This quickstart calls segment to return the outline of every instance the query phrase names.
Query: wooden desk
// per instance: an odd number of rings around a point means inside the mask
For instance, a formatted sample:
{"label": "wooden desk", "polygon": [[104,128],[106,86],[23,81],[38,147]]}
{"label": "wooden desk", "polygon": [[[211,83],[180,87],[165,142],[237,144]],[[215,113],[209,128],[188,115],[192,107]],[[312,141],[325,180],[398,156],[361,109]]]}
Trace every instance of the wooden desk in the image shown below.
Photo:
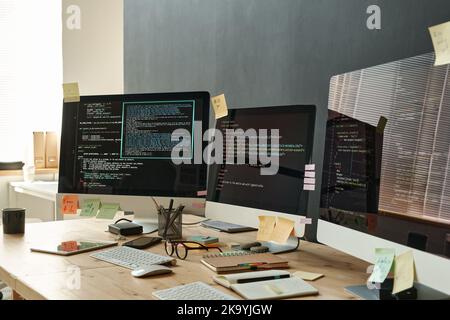
{"label": "wooden desk", "polygon": [[[67,257],[30,252],[29,248],[34,243],[51,239],[58,241],[80,239],[114,240],[115,236],[105,231],[110,221],[88,220],[61,221],[27,225],[25,236],[3,235],[0,230],[0,279],[4,281],[25,299],[121,299],[154,299],[151,292],[196,281],[202,281],[234,295],[234,293],[214,283],[212,277],[215,273],[200,263],[202,251],[190,253],[186,261],[178,261],[173,274],[141,279],[132,277],[129,270],[91,258],[88,253]],[[365,283],[368,276],[366,273],[367,263],[325,246],[301,241],[300,251],[282,255],[289,259],[291,273],[300,270],[326,274],[325,277],[311,283],[319,290],[320,296],[308,297],[303,299],[356,299],[344,291],[345,286]],[[256,232],[231,235],[196,226],[186,226],[183,230],[184,236],[193,235],[203,235],[218,236],[221,242],[249,242],[255,239]],[[78,267],[81,275],[81,288],[76,290],[67,285],[71,274],[68,270],[73,270],[73,267]],[[148,249],[152,252],[165,255],[164,244]],[[201,221],[200,217],[184,216],[184,222],[192,222]]]}

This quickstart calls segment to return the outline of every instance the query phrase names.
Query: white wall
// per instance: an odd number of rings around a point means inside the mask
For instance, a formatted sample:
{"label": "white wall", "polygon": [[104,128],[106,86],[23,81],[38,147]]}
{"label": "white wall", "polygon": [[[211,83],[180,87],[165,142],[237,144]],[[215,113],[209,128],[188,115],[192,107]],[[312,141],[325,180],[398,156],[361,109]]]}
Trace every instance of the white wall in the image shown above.
{"label": "white wall", "polygon": [[123,85],[124,37],[123,0],[62,0],[63,35],[63,54],[64,82],[78,82],[80,87],[80,95],[109,94],[123,94]]}

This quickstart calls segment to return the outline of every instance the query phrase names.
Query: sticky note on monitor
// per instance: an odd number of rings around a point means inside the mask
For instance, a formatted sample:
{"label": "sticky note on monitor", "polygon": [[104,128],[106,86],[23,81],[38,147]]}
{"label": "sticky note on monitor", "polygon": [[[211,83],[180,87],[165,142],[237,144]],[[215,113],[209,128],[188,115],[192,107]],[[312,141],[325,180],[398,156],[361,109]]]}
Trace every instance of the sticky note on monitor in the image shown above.
{"label": "sticky note on monitor", "polygon": [[79,200],[78,196],[74,195],[65,195],[64,197],[63,195],[61,207],[62,214],[77,214],[78,204],[79,204]]}
{"label": "sticky note on monitor", "polygon": [[197,196],[201,197],[206,196],[207,196],[207,190],[202,190],[204,191],[199,191],[197,192]]}
{"label": "sticky note on monitor", "polygon": [[118,211],[119,211],[120,207],[120,205],[118,204],[111,204],[105,203],[104,205],[103,203],[97,215],[97,219],[105,219],[112,220],[115,216]]}
{"label": "sticky note on monitor", "polygon": [[394,272],[394,276],[393,295],[403,291],[411,288],[414,284],[414,259],[412,250],[407,252],[400,255],[395,258]]}
{"label": "sticky note on monitor", "polygon": [[304,188],[302,188],[306,191],[315,191],[315,185],[313,184],[304,184]]}
{"label": "sticky note on monitor", "polygon": [[79,102],[80,100],[80,94],[79,87],[78,83],[65,83],[64,85],[63,83],[64,102],[68,103],[75,102]]}
{"label": "sticky note on monitor", "polygon": [[305,171],[305,178],[315,178],[316,174],[315,171]]}
{"label": "sticky note on monitor", "polygon": [[395,250],[388,248],[377,248],[375,251],[375,263],[373,271],[369,279],[370,282],[383,283],[389,274],[392,268],[394,262],[395,254]]}
{"label": "sticky note on monitor", "polygon": [[450,22],[449,22],[438,25],[428,28],[430,33],[435,51],[436,60],[435,58],[435,66],[450,64]]}
{"label": "sticky note on monitor", "polygon": [[271,239],[272,234],[274,230],[276,222],[276,217],[272,216],[260,216],[259,219],[259,227],[257,235],[257,240],[260,241],[270,241]]}
{"label": "sticky note on monitor", "polygon": [[87,217],[92,217],[96,216],[100,207],[102,201],[93,199],[89,199],[84,201],[82,206],[80,216]]}
{"label": "sticky note on monitor", "polygon": [[216,120],[224,117],[228,115],[228,109],[225,96],[224,94],[211,98],[213,108],[215,113],[215,118]]}
{"label": "sticky note on monitor", "polygon": [[277,221],[270,240],[278,243],[282,244],[286,243],[289,237],[294,229],[294,221],[280,217],[278,217]]}
{"label": "sticky note on monitor", "polygon": [[309,164],[305,165],[305,170],[308,171],[315,171],[315,164]]}

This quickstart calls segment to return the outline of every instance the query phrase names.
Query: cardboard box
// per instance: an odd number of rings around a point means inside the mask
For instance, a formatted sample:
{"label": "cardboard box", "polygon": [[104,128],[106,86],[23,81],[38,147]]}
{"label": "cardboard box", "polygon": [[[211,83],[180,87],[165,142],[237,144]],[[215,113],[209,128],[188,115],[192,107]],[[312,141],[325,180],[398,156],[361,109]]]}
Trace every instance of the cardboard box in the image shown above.
{"label": "cardboard box", "polygon": [[46,168],[58,168],[59,164],[58,157],[57,134],[55,132],[46,132],[45,136],[46,138],[46,142],[45,146],[46,152],[45,154]]}
{"label": "cardboard box", "polygon": [[36,169],[40,169],[45,168],[46,164],[46,156],[45,137],[45,133],[43,132],[33,132],[34,152],[34,165]]}

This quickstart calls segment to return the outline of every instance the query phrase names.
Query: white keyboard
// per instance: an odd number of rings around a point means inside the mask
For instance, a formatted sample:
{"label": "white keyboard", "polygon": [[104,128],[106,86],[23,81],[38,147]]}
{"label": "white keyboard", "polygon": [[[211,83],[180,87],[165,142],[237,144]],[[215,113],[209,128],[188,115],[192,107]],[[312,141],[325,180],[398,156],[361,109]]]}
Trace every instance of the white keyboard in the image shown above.
{"label": "white keyboard", "polygon": [[120,246],[112,249],[92,254],[90,256],[97,259],[133,270],[139,268],[145,267],[150,265],[171,263],[175,261],[173,258],[159,255],[144,251],[124,246]]}
{"label": "white keyboard", "polygon": [[195,282],[190,284],[179,286],[168,289],[153,292],[152,294],[157,298],[161,300],[237,300],[232,296],[224,293],[202,282]]}

